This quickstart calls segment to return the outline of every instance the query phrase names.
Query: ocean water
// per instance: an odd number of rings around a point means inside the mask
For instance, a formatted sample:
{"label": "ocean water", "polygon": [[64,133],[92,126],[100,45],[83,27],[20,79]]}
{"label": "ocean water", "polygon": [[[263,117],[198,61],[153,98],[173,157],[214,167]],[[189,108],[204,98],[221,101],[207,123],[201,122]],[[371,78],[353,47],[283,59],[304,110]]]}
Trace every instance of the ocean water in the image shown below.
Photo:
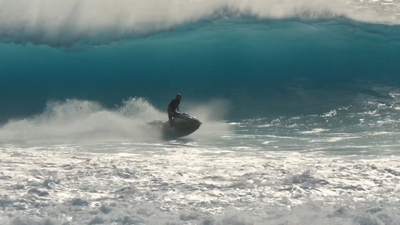
{"label": "ocean water", "polygon": [[[10,225],[147,224],[254,225],[342,224],[351,225],[399,225],[400,218],[400,0],[313,0],[262,0],[189,0],[113,0],[0,0],[0,224]],[[160,133],[146,124],[152,120],[167,120],[166,107],[177,92],[182,94],[180,109],[197,117],[202,123],[200,129],[189,136],[177,139],[164,139]]]}

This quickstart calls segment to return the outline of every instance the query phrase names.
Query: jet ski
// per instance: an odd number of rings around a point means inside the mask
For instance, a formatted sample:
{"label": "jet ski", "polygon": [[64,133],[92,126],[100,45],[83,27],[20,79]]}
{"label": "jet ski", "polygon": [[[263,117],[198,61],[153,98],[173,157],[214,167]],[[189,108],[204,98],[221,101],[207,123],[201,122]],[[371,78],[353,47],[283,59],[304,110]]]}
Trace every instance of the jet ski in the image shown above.
{"label": "jet ski", "polygon": [[196,131],[200,126],[201,122],[195,117],[186,113],[177,113],[171,123],[168,121],[154,121],[147,123],[150,125],[160,130],[163,136],[163,137],[170,138],[177,138],[189,135]]}

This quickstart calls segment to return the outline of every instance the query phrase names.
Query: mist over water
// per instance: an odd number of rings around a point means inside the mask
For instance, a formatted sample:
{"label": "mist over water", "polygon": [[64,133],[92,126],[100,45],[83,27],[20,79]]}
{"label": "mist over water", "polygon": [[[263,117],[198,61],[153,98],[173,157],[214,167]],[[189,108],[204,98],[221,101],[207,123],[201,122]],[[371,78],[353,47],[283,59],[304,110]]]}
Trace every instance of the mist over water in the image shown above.
{"label": "mist over water", "polygon": [[140,118],[142,111],[148,111],[148,118],[154,117],[157,112],[154,108],[146,109],[146,105],[139,105],[141,101],[135,102],[129,102],[136,105],[135,111],[130,111],[129,105],[126,105],[118,111],[111,111],[105,109],[95,102],[72,100],[68,100],[65,102],[50,102],[43,113],[26,119],[11,121],[2,127],[1,136],[8,141],[31,141],[54,142],[61,141],[66,142],[97,141],[112,141],[137,138],[138,139],[146,137],[145,122]]}

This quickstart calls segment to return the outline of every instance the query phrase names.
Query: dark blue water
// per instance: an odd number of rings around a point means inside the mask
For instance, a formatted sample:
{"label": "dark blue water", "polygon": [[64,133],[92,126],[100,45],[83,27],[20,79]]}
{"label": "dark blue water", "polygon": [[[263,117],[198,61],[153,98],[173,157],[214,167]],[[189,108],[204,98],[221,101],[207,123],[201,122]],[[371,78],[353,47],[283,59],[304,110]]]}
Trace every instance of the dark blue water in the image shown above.
{"label": "dark blue water", "polygon": [[5,40],[0,46],[0,121],[3,123],[11,119],[22,118],[41,113],[44,109],[47,102],[53,100],[78,99],[96,101],[109,108],[114,108],[129,97],[144,97],[162,111],[177,92],[183,93],[182,109],[186,101],[202,103],[215,99],[224,99],[231,103],[229,118],[249,118],[261,116],[296,115],[317,113],[362,101],[371,97],[383,100],[390,98],[389,92],[400,86],[400,27],[395,25],[366,24],[342,18],[319,20],[259,20],[252,18],[236,18],[200,22],[149,35],[132,37],[99,46],[97,41],[65,45],[60,47],[43,44],[39,45],[28,44],[20,45]]}

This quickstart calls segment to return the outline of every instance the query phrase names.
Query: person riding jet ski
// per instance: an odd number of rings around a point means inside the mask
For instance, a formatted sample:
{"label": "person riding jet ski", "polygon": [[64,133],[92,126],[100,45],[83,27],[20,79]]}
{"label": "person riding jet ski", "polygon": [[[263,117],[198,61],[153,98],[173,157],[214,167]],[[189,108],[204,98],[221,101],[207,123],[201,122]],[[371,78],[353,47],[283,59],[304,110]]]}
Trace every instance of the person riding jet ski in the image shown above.
{"label": "person riding jet ski", "polygon": [[177,115],[178,116],[180,114],[179,107],[180,102],[181,98],[181,94],[177,94],[175,99],[172,100],[168,106],[167,112],[168,110],[168,116],[170,125],[173,125],[173,121]]}

